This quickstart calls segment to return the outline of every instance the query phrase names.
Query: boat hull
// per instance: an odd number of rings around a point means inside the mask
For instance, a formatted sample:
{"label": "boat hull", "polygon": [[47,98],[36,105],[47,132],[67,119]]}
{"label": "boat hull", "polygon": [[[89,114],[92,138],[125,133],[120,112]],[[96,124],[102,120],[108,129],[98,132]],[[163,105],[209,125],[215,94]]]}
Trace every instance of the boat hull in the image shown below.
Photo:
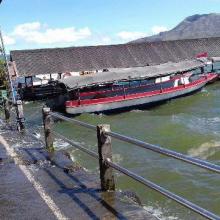
{"label": "boat hull", "polygon": [[66,112],[70,114],[79,114],[83,113],[100,112],[113,111],[118,109],[119,110],[130,108],[139,107],[147,105],[156,104],[156,103],[183,96],[190,94],[199,90],[203,87],[204,87],[207,82],[205,80],[195,85],[187,87],[175,89],[174,91],[164,91],[157,94],[140,97],[136,98],[124,99],[119,101],[103,103],[100,103],[88,105],[80,105],[76,107],[66,106]]}

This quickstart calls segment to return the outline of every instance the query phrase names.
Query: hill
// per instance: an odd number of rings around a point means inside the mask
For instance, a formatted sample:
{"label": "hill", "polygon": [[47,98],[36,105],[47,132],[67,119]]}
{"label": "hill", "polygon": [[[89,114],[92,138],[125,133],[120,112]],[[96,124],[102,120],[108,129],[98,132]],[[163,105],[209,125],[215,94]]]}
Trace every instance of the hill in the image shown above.
{"label": "hill", "polygon": [[198,14],[191,16],[190,16],[185,19],[174,28],[169,31],[159,33],[158,35],[154,35],[149,37],[146,37],[129,42],[130,43],[152,42],[159,41],[175,40],[188,39],[204,38],[215,37],[220,37],[220,14],[214,13],[210,14],[204,14],[200,15]]}

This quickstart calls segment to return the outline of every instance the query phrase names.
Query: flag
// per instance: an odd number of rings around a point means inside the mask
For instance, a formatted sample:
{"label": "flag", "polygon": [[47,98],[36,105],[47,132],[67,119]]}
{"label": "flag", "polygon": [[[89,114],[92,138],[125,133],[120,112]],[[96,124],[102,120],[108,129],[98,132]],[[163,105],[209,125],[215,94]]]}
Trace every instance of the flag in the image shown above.
{"label": "flag", "polygon": [[200,53],[196,55],[196,58],[207,58],[208,57],[208,53],[206,52],[202,52],[204,53]]}

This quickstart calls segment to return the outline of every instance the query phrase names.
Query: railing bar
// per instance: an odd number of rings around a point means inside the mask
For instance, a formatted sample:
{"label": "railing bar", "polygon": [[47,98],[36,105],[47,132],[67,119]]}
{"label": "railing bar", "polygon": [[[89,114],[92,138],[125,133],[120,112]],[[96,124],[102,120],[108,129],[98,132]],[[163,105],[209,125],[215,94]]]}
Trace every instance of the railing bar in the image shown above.
{"label": "railing bar", "polygon": [[146,186],[160,193],[169,198],[186,207],[201,215],[202,216],[212,220],[220,220],[220,216],[218,216],[211,212],[189,201],[173,193],[154,183],[148,180],[147,180],[140,176],[108,160],[104,161],[111,167],[120,172],[132,178]]}
{"label": "railing bar", "polygon": [[[62,139],[71,145],[84,152],[88,154],[94,158],[99,159],[98,154],[97,154],[94,152],[85,148],[85,147],[77,143],[70,140],[64,136],[54,131],[52,131],[53,134],[58,137]],[[66,147],[65,149],[67,149]],[[59,150],[58,148],[57,150]],[[60,150],[62,150],[61,148]]]}
{"label": "railing bar", "polygon": [[[148,187],[158,192],[171,199],[188,208],[201,215],[202,216],[212,220],[220,220],[220,216],[218,216],[203,208],[179,196],[148,180],[147,180],[140,176],[116,164],[108,160],[104,161],[110,166],[116,170],[130,177]],[[74,142],[70,140],[64,136],[54,131],[52,133],[56,136],[64,140],[68,143],[82,151],[97,159],[99,159],[98,154],[85,148],[81,145]]]}
{"label": "railing bar", "polygon": [[[167,149],[151,144],[129,137],[113,132],[106,132],[106,134],[112,137],[125,142],[130,143],[135,145],[161,154],[189,163],[205,169],[218,173],[220,173],[220,166],[200,159],[191,157],[174,151]],[[57,113],[51,112],[50,114],[55,117],[69,122],[75,123],[78,125],[94,130],[96,130],[96,126],[83,122],[63,116]]]}
{"label": "railing bar", "polygon": [[71,122],[78,125],[82,126],[86,128],[91,129],[96,131],[96,126],[80,121],[79,121],[75,119],[69,118],[67,117],[54,112],[50,112],[51,115],[56,118],[61,119],[68,122]]}
{"label": "railing bar", "polygon": [[168,149],[165,149],[161,147],[151,144],[129,137],[113,132],[106,132],[106,134],[112,137],[117,139],[128,143],[133,144],[142,148],[150,150],[154,152],[160,153],[160,154],[168,156],[185,162],[192,164],[205,169],[218,173],[220,173],[220,166],[200,159],[191,157]]}
{"label": "railing bar", "polygon": [[[140,176],[114,163],[109,160],[105,160],[105,163],[109,166],[130,177],[141,183],[171,199],[184,206],[206,218],[213,220],[220,220],[220,217],[213,213],[175,194],[152,182],[147,180]],[[213,164],[212,163],[195,158],[186,155],[167,149],[151,144],[129,137],[113,132],[109,131],[108,133],[106,130],[105,134],[117,139],[125,142],[130,143],[143,148],[180,160],[215,172],[220,173],[220,166]],[[94,152],[87,149],[83,146],[77,143],[70,140],[64,136],[54,131],[52,133],[56,136],[64,140],[71,145],[99,160],[99,155]],[[96,126],[90,124],[66,117],[56,113],[51,112],[50,114],[55,117],[69,122],[76,123],[76,124],[93,130],[97,130]]]}

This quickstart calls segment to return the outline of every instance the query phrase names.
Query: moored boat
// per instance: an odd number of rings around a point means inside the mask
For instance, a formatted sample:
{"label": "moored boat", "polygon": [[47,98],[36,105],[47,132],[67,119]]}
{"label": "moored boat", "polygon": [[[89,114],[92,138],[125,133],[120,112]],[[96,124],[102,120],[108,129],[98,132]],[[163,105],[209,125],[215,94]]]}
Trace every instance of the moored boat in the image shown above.
{"label": "moored boat", "polygon": [[61,101],[59,105],[65,107],[66,112],[74,115],[84,113],[114,111],[148,106],[153,104],[193,93],[199,90],[204,86],[217,78],[217,74],[213,73],[208,73],[209,69],[205,69],[206,65],[205,63],[198,60],[189,60],[187,61],[181,61],[177,63],[168,63],[152,66],[137,67],[120,69],[109,69],[109,71],[95,74],[77,77],[71,77],[59,81],[62,88],[66,87],[67,95]]}
{"label": "moored boat", "polygon": [[147,83],[137,86],[135,81],[129,82],[130,86],[123,83],[120,85],[112,85],[108,88],[104,88],[91,91],[82,92],[78,98],[79,99],[68,101],[66,103],[66,112],[70,114],[80,114],[86,112],[102,112],[135,107],[141,107],[163,101],[190,94],[199,90],[207,83],[215,78],[216,78],[216,74],[212,74],[212,73],[204,75],[193,75],[186,73],[180,76],[168,77],[164,77],[156,78],[155,81],[148,84]]}

